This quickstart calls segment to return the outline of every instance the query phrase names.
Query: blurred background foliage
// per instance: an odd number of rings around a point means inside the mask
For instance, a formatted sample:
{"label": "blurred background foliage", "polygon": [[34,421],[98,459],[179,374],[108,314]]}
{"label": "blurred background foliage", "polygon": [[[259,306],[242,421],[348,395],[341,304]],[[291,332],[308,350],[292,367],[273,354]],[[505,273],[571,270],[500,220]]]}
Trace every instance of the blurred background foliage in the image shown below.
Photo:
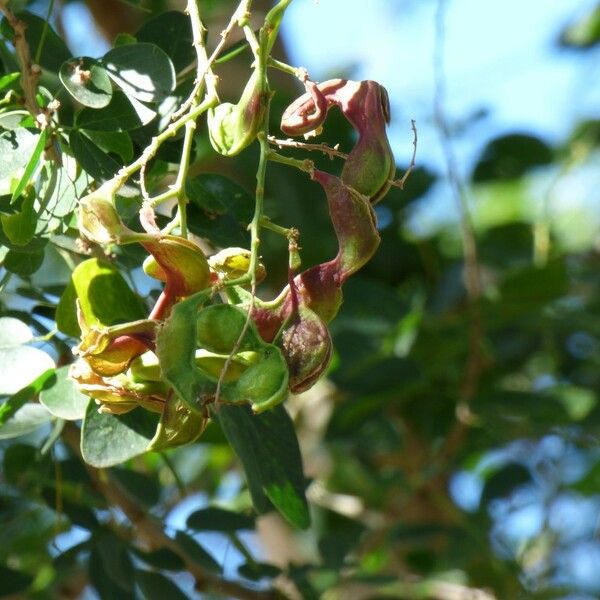
{"label": "blurred background foliage", "polygon": [[[417,164],[403,191],[395,187],[377,208],[382,242],[376,257],[345,287],[343,308],[332,326],[336,353],[326,381],[286,403],[297,424],[314,524],[307,532],[294,531],[274,514],[242,521],[197,510],[216,505],[248,516],[251,504],[239,467],[220,430],[213,423],[198,443],[163,455],[149,454],[110,471],[144,510],[163,520],[168,531],[186,530],[208,570],[222,570],[228,578],[241,581],[248,594],[270,594],[273,577],[284,594],[300,598],[517,599],[591,600],[600,596],[600,403],[600,223],[599,4],[573,0],[545,17],[546,3],[400,0],[368,3],[296,0],[284,25],[279,54],[306,67],[316,80],[339,75],[380,80],[389,89],[393,107],[392,142],[402,173],[411,157],[410,117],[416,119],[419,134]],[[160,598],[199,597],[190,576],[170,551],[147,552],[133,525],[98,492],[77,457],[43,423],[25,436],[0,441],[0,594],[4,597],[67,598]],[[8,249],[0,249],[5,274],[0,310],[29,324],[43,349],[68,362],[70,339],[42,337],[52,330],[56,304],[73,266],[69,250],[49,243],[43,256],[34,248],[14,269]],[[278,164],[269,166],[266,212],[275,222],[301,230],[302,256],[307,265],[328,259],[336,249],[322,196],[307,177]],[[147,18],[180,4],[167,0],[58,2],[54,24],[76,54],[101,55],[119,32],[134,33]],[[523,19],[543,43],[543,54],[514,33],[519,56],[512,55],[511,31],[503,31],[495,53],[506,61],[489,67],[483,62],[462,80],[460,58],[466,53],[472,66],[487,49],[456,41],[495,25],[480,21],[476,3],[503,14],[509,24]],[[221,173],[251,192],[258,158],[254,146],[232,161],[217,158],[200,126],[192,174]],[[222,214],[213,206],[191,205],[190,228],[215,248],[243,234],[244,215]],[[286,281],[285,242],[265,232],[262,254],[269,273],[260,293],[268,298]],[[249,57],[245,52],[218,69],[233,99],[245,78]],[[216,39],[234,4],[223,0],[204,0],[210,41]],[[353,135],[339,114],[331,113],[321,140],[348,149]],[[293,80],[274,76],[273,124],[298,90]],[[115,258],[123,267],[136,267],[142,254],[127,246]],[[130,274],[143,296],[158,293],[136,269]],[[12,2],[44,16],[46,2]],[[340,167],[326,158],[312,156],[325,169]],[[151,133],[141,128],[133,140],[140,146]],[[153,166],[159,173],[170,157],[162,155]],[[229,596],[206,590],[201,597]],[[256,2],[258,14],[270,3]],[[457,22],[457,13],[473,17]]]}

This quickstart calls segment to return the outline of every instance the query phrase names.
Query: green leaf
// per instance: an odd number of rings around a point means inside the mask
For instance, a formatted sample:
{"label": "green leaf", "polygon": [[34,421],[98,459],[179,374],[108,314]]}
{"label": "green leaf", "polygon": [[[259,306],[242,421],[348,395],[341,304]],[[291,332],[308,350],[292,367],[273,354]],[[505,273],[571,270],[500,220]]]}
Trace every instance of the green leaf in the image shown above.
{"label": "green leaf", "polygon": [[120,167],[119,163],[103,151],[87,137],[76,130],[72,130],[69,136],[69,143],[74,156],[85,171],[97,181],[105,181],[111,179],[116,173]]}
{"label": "green leaf", "polygon": [[77,388],[73,380],[68,377],[69,366],[64,366],[56,369],[54,376],[45,383],[44,387],[41,391],[39,399],[41,404],[45,406],[53,415],[59,418],[67,420],[78,420],[84,418],[89,401],[89,397],[82,394]]}
{"label": "green leaf", "polygon": [[[13,443],[5,449],[2,464],[2,470],[5,481],[13,485],[18,485],[26,479],[36,462],[36,457],[38,453],[37,449],[32,445],[17,443]],[[35,475],[39,474],[36,469]]]}
{"label": "green leaf", "polygon": [[100,600],[137,600],[133,592],[124,590],[117,585],[106,571],[99,554],[97,550],[93,550],[90,554],[88,563],[89,573],[89,579]]}
{"label": "green leaf", "polygon": [[36,430],[41,426],[46,424],[52,421],[53,417],[44,407],[38,404],[25,404],[3,425],[0,428],[0,440],[23,436]]}
{"label": "green leaf", "polygon": [[193,36],[189,17],[179,11],[168,11],[160,14],[145,22],[135,35],[139,42],[147,42],[155,45],[162,49],[170,58],[177,73],[192,63],[196,57],[193,45]]}
{"label": "green leaf", "polygon": [[109,132],[99,131],[91,131],[83,130],[82,132],[97,146],[106,153],[110,153],[117,154],[123,161],[128,162],[133,158],[134,154],[133,144],[130,135],[125,132],[119,132],[113,131]]}
{"label": "green leaf", "polygon": [[110,104],[103,108],[97,109],[85,108],[78,113],[75,120],[76,126],[81,129],[97,130],[102,131],[126,131],[138,128],[148,123],[154,118],[155,114],[153,111],[147,108],[140,110],[139,104],[133,105],[126,95],[118,91],[114,91]]}
{"label": "green leaf", "polygon": [[175,541],[180,548],[188,558],[202,567],[210,571],[221,572],[221,567],[215,560],[194,538],[182,531],[177,531],[175,537]]}
{"label": "green leaf", "polygon": [[36,379],[13,395],[0,405],[0,427],[6,423],[19,409],[41,392],[44,387],[53,375],[54,369],[49,369],[36,378]]}
{"label": "green leaf", "polygon": [[254,529],[255,521],[253,517],[216,507],[209,507],[193,512],[188,518],[186,524],[188,528],[201,531],[210,531],[233,532],[240,530],[250,530]]}
{"label": "green leaf", "polygon": [[8,567],[0,565],[0,597],[6,597],[14,595],[19,595],[26,591],[34,580],[30,575],[14,570]]}
{"label": "green leaf", "polygon": [[124,541],[112,534],[105,534],[99,536],[96,542],[100,556],[106,571],[110,578],[121,588],[128,591],[133,591],[134,583],[134,567],[127,546]]}
{"label": "green leaf", "polygon": [[18,247],[25,246],[31,241],[35,234],[38,216],[34,209],[35,193],[29,193],[24,197],[21,208],[18,212],[8,215],[4,214],[0,216],[0,221],[4,232],[11,242]]}
{"label": "green leaf", "polygon": [[143,319],[146,315],[146,310],[140,298],[131,290],[123,277],[112,264],[102,260],[93,258],[80,263],[73,271],[72,280],[82,313],[88,325],[98,325],[109,326]]}
{"label": "green leaf", "polygon": [[28,346],[15,346],[17,347],[0,348],[0,394],[12,395],[31,383],[46,371],[55,367],[53,359],[47,354],[40,349]]}
{"label": "green leaf", "polygon": [[5,89],[15,82],[20,79],[21,73],[19,72],[13,72],[0,77],[0,91]]}
{"label": "green leaf", "polygon": [[81,332],[78,323],[76,309],[76,304],[77,294],[72,279],[71,279],[65,288],[60,298],[56,308],[55,317],[56,326],[59,331],[71,337],[75,338],[79,337]]}
{"label": "green leaf", "polygon": [[226,247],[233,245],[247,247],[249,238],[247,226],[252,219],[254,200],[246,190],[231,180],[221,175],[213,174],[203,174],[186,181],[186,193],[190,203],[188,210],[188,223],[191,230],[196,234],[210,240],[216,245]]}
{"label": "green leaf", "polygon": [[256,562],[254,563],[245,563],[238,568],[238,574],[245,578],[253,581],[257,581],[263,578],[273,579],[281,574],[281,569],[277,566],[261,562]]}
{"label": "green leaf", "polygon": [[[221,398],[229,402],[249,402],[255,411],[265,410],[283,401],[287,395],[288,375],[287,365],[280,351],[275,345],[264,343],[251,323],[242,336],[248,315],[243,310],[230,305],[216,305],[197,311],[207,298],[208,292],[201,292],[177,304],[157,335],[156,351],[164,378],[173,386],[179,396],[191,410],[196,410],[214,395],[222,368],[236,345],[238,352],[230,363],[227,376],[222,379]],[[198,360],[196,354],[197,348],[205,349],[215,355]],[[251,362],[243,362],[241,352],[253,355]],[[196,322],[196,332],[189,324]]]}
{"label": "green leaf", "polygon": [[561,45],[569,48],[573,48],[581,50],[592,48],[600,42],[600,6],[597,5],[591,8],[563,31],[560,38]]}
{"label": "green leaf", "polygon": [[160,573],[147,571],[137,570],[135,575],[136,582],[147,600],[188,600],[188,596],[183,593],[180,588],[169,579]]}
{"label": "green leaf", "polygon": [[27,252],[18,252],[11,249],[4,258],[3,265],[7,271],[25,277],[29,276],[36,272],[42,265],[44,258],[44,252],[40,251],[31,253]]}
{"label": "green leaf", "polygon": [[112,468],[110,471],[111,476],[134,498],[142,505],[149,508],[157,504],[160,500],[161,488],[159,481],[154,477],[130,469],[120,468]]}
{"label": "green leaf", "polygon": [[[16,14],[17,18],[26,24],[25,37],[31,52],[33,58],[39,45],[44,35],[44,43],[43,50],[40,55],[39,63],[43,68],[53,72],[58,73],[63,62],[70,58],[71,54],[65,43],[57,34],[51,26],[43,18],[28,12],[21,12]],[[4,18],[0,26],[0,33],[9,40],[14,43],[14,31]]]}
{"label": "green leaf", "polygon": [[39,136],[39,132],[20,127],[17,129],[6,129],[0,132],[0,194],[11,194],[11,181],[20,178],[20,172],[27,164],[36,146]]}
{"label": "green leaf", "polygon": [[137,43],[120,46],[108,51],[102,59],[102,63],[108,74],[125,93],[143,102],[156,102],[168,96],[175,86],[175,72],[169,56],[160,48],[154,44],[148,43]]}
{"label": "green leaf", "polygon": [[5,347],[17,346],[22,345],[30,341],[34,337],[28,325],[18,319],[11,317],[0,317],[0,348]]}
{"label": "green leaf", "polygon": [[310,524],[310,516],[305,495],[305,483],[300,451],[293,423],[283,406],[279,406],[274,409],[259,415],[253,415],[247,407],[221,405],[213,414],[220,424],[230,444],[242,463],[255,508],[261,514],[270,511],[270,501],[281,514],[292,524],[301,528],[307,528]]}
{"label": "green leaf", "polygon": [[508,496],[512,491],[518,487],[526,484],[532,482],[532,476],[529,470],[524,466],[517,463],[510,463],[503,466],[491,475],[487,480],[481,498],[481,505],[485,507],[491,500]]}
{"label": "green leaf", "polygon": [[110,103],[113,91],[109,76],[106,71],[96,59],[84,57],[70,59],[62,64],[59,75],[61,82],[74,99],[85,106],[97,109],[105,107]]}
{"label": "green leaf", "polygon": [[158,422],[158,415],[142,409],[136,409],[126,414],[117,416],[110,414],[99,413],[94,402],[90,402],[83,422],[81,445],[83,458],[88,464],[100,468],[112,467],[146,451],[155,433]]}
{"label": "green leaf", "polygon": [[150,552],[145,552],[133,547],[132,551],[135,555],[150,566],[163,570],[180,571],[184,569],[184,562],[177,554],[170,550],[165,548],[161,548]]}
{"label": "green leaf", "polygon": [[39,162],[40,157],[45,147],[47,136],[47,129],[43,129],[41,133],[31,155],[20,180],[12,194],[11,203],[13,203],[21,194],[29,182]]}

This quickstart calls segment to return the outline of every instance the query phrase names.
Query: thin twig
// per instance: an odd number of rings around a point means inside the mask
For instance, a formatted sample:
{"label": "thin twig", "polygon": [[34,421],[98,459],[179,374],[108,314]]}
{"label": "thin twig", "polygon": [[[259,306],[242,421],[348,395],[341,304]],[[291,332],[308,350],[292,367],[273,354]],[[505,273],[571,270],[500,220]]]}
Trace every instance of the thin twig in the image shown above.
{"label": "thin twig", "polygon": [[280,148],[287,147],[311,151],[318,151],[323,153],[333,160],[334,157],[338,157],[343,159],[347,159],[349,155],[339,150],[339,143],[332,147],[324,143],[311,143],[301,142],[290,138],[284,139],[279,139],[274,136],[267,136],[267,142]]}
{"label": "thin twig", "polygon": [[408,168],[400,180],[396,180],[391,183],[392,186],[399,187],[400,189],[404,189],[404,186],[408,178],[416,166],[416,162],[417,144],[418,140],[416,124],[415,120],[411,118],[411,126],[413,133],[413,152],[412,156],[411,161]]}
{"label": "thin twig", "polygon": [[[214,62],[222,51],[229,36],[235,27],[241,23],[245,23],[248,18],[252,0],[242,0],[232,15],[227,27],[221,32],[221,39],[208,59],[204,47],[200,48],[197,43],[196,38],[194,41],[197,53],[197,64],[198,71],[193,89],[190,95],[177,111],[173,114],[172,118],[176,119],[186,112],[200,93],[202,88],[205,77],[209,73]],[[198,28],[202,26],[198,11],[196,0],[189,0],[187,10],[191,18],[195,37],[197,33],[196,28],[202,35],[202,31]]]}
{"label": "thin twig", "polygon": [[483,340],[484,334],[479,302],[481,294],[480,270],[476,240],[470,214],[465,186],[462,180],[452,145],[450,132],[444,110],[445,88],[444,55],[445,33],[445,12],[448,0],[438,0],[436,15],[436,29],[434,63],[435,82],[434,115],[439,134],[446,165],[447,178],[452,190],[460,216],[465,266],[465,281],[469,306],[469,318],[468,351],[463,379],[460,390],[460,398],[456,408],[456,423],[448,435],[441,453],[445,461],[450,460],[458,450],[474,420],[469,408],[469,404],[477,392],[479,382],[484,366]]}
{"label": "thin twig", "polygon": [[41,114],[42,110],[38,104],[36,97],[38,80],[41,74],[41,69],[38,64],[33,64],[28,44],[25,37],[26,24],[17,18],[12,11],[3,0],[0,4],[0,10],[5,16],[7,21],[14,31],[14,45],[21,64],[21,76],[20,81],[24,96],[25,106],[37,123],[37,116]]}
{"label": "thin twig", "polygon": [[251,590],[238,583],[226,580],[207,572],[172,538],[164,530],[162,524],[133,501],[117,482],[109,477],[109,473],[104,470],[94,468],[83,461],[80,448],[80,431],[74,423],[68,422],[63,431],[63,438],[70,448],[82,461],[87,471],[93,485],[106,499],[111,505],[120,509],[128,519],[138,534],[140,539],[151,548],[167,548],[176,554],[184,561],[186,568],[196,580],[196,588],[200,591],[218,593],[244,600],[274,600],[282,597],[276,590],[262,591]]}

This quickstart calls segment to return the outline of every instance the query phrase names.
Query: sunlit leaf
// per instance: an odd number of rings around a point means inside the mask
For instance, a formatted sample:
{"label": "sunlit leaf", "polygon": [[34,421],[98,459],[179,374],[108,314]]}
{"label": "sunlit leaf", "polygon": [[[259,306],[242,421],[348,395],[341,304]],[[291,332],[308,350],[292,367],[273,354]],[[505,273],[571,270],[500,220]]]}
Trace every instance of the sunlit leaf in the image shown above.
{"label": "sunlit leaf", "polygon": [[255,508],[260,513],[268,512],[272,504],[290,523],[301,528],[307,528],[311,522],[304,491],[305,485],[301,456],[293,423],[282,405],[259,415],[253,415],[247,407],[221,405],[213,414],[218,420],[229,442],[243,465]]}
{"label": "sunlit leaf", "polygon": [[99,413],[97,405],[91,400],[83,422],[81,447],[83,456],[86,462],[95,467],[104,468],[119,464],[133,457],[146,452],[151,441],[155,434],[158,421],[158,415],[142,409],[136,409],[126,414],[117,416],[110,414]]}
{"label": "sunlit leaf", "polygon": [[97,60],[88,57],[72,58],[62,65],[59,73],[60,79],[67,91],[82,105],[97,109],[107,106],[110,102],[112,95],[112,86],[107,73]]}
{"label": "sunlit leaf", "polygon": [[46,382],[40,394],[39,401],[55,416],[67,420],[75,420],[82,419],[85,415],[89,398],[78,391],[74,381],[68,377],[69,366],[64,366],[56,370],[54,376],[50,380]]}
{"label": "sunlit leaf", "polygon": [[109,51],[102,59],[102,64],[111,78],[126,94],[144,102],[155,102],[167,96],[175,88],[175,74],[173,65],[165,52],[155,44],[147,43],[138,43],[119,46]]}

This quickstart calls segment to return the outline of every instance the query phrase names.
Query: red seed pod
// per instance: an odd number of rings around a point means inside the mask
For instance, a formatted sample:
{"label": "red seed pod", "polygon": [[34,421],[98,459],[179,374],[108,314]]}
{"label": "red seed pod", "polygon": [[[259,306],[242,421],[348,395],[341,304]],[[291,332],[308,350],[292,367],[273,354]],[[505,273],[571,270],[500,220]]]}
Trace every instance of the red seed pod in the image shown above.
{"label": "red seed pod", "polygon": [[332,106],[338,106],[357,132],[358,140],[348,157],[341,176],[342,181],[360,193],[370,198],[371,203],[377,203],[388,191],[395,172],[395,161],[386,133],[386,127],[390,119],[389,99],[385,88],[376,82],[368,80],[360,82],[340,79],[333,79],[321,83],[312,88],[307,85],[307,93],[300,97],[287,108],[282,117],[281,128],[284,133],[294,136],[308,133],[319,129],[324,122],[327,110]]}
{"label": "red seed pod", "polygon": [[332,341],[326,324],[312,311],[305,306],[300,306],[297,314],[292,323],[283,332],[281,345],[284,356],[288,364],[289,372],[289,387],[292,392],[299,393],[308,389],[322,376],[330,362],[332,351]]}

